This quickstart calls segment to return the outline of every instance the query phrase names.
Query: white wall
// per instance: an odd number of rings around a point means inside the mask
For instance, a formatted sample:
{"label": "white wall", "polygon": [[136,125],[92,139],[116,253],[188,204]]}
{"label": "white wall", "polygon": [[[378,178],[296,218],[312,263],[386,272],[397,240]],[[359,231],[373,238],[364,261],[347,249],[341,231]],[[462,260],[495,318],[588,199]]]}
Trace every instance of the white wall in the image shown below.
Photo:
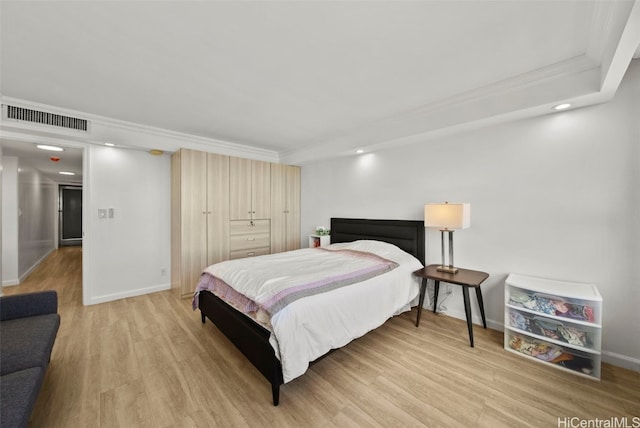
{"label": "white wall", "polygon": [[[85,175],[84,227],[85,269],[83,296],[84,304],[93,304],[170,288],[170,155],[155,156],[143,151],[89,145],[86,150]],[[98,219],[98,209],[114,208],[114,218]]]}
{"label": "white wall", "polygon": [[18,157],[3,156],[2,161],[2,246],[3,250],[2,255],[2,286],[19,284],[18,265]]}
{"label": "white wall", "polygon": [[[93,304],[168,289],[170,285],[170,155],[153,156],[146,151],[73,143],[74,147],[85,147],[83,202],[83,304]],[[38,172],[21,163],[17,158],[3,157],[4,170],[2,211],[3,217],[3,264],[11,269],[3,268],[3,285],[17,284],[57,245],[57,184],[45,178]],[[98,208],[114,209],[114,219],[98,219]]]}
{"label": "white wall", "polygon": [[[2,228],[3,210],[4,209],[0,208],[0,296],[4,295],[1,287],[3,275],[3,262],[4,258],[3,247],[3,237]],[[2,143],[0,143],[0,201],[2,201],[3,189],[3,168],[2,147]]]}
{"label": "white wall", "polygon": [[[18,268],[18,278],[20,282],[52,251],[56,248],[55,233],[57,214],[56,203],[57,199],[56,195],[57,187],[55,183],[36,170],[24,164],[18,158],[17,190],[18,240],[17,250]],[[6,252],[10,253],[14,250],[7,247]],[[12,210],[11,204],[8,202],[8,211]]]}
{"label": "white wall", "polygon": [[[634,61],[614,100],[606,104],[510,123],[379,152],[305,165],[302,169],[302,244],[306,247],[306,234],[312,232],[316,225],[328,225],[330,217],[422,219],[425,202],[471,202],[471,228],[455,233],[456,265],[489,272],[491,276],[482,288],[488,317],[493,328],[502,328],[504,279],[511,272],[597,284],[604,300],[603,342],[604,359],[640,370],[640,250],[640,195],[640,61]],[[438,231],[427,231],[427,263],[438,263],[440,259]],[[459,287],[453,287],[454,294],[445,302],[450,315],[465,318]],[[477,308],[472,297],[474,316],[478,323]]]}

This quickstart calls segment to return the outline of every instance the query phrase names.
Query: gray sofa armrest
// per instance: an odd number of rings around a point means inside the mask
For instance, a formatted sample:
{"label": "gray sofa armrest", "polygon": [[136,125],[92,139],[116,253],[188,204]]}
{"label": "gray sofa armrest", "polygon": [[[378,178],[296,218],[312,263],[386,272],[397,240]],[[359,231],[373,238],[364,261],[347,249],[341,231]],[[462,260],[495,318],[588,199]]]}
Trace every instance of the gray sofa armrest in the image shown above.
{"label": "gray sofa armrest", "polygon": [[57,313],[58,299],[56,291],[45,291],[41,292],[29,293],[24,294],[0,297],[0,321],[10,320],[18,318]]}

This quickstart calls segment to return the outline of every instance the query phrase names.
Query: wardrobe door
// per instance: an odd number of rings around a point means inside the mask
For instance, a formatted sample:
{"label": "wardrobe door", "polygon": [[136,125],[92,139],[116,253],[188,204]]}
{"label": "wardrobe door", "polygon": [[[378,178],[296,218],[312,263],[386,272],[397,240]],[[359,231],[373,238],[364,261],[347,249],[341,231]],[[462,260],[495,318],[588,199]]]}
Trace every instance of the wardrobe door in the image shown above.
{"label": "wardrobe door", "polygon": [[181,150],[177,150],[171,157],[171,285],[172,289],[181,291],[182,252],[181,231],[182,214],[181,197]]}
{"label": "wardrobe door", "polygon": [[300,171],[300,167],[294,166],[286,166],[286,250],[289,251],[301,248],[300,247],[300,209],[301,199],[300,195],[301,191]]}
{"label": "wardrobe door", "polygon": [[300,248],[300,168],[298,167],[279,164],[271,164],[271,199],[272,203],[271,224],[271,249],[272,253],[294,250]]}
{"label": "wardrobe door", "polygon": [[271,218],[271,163],[260,161],[251,161],[252,165],[251,172],[251,193],[252,219],[267,219]]}
{"label": "wardrobe door", "polygon": [[232,157],[230,159],[229,179],[230,197],[229,202],[230,220],[251,220],[252,204],[251,187],[252,183],[251,178],[252,161],[247,159]]}
{"label": "wardrobe door", "polygon": [[206,180],[207,188],[207,257],[206,266],[228,259],[229,255],[229,216],[230,186],[229,188],[230,161],[229,156],[213,154],[207,154],[207,178]]}
{"label": "wardrobe door", "polygon": [[271,202],[272,206],[271,223],[271,253],[278,253],[287,250],[287,221],[286,217],[287,203],[286,193],[287,189],[286,182],[286,165],[278,164],[271,164]]}
{"label": "wardrobe door", "polygon": [[180,292],[182,296],[192,294],[202,271],[207,262],[207,197],[206,193],[207,163],[206,154],[197,151],[182,149],[180,165],[180,208],[181,212],[180,229],[180,264]]}

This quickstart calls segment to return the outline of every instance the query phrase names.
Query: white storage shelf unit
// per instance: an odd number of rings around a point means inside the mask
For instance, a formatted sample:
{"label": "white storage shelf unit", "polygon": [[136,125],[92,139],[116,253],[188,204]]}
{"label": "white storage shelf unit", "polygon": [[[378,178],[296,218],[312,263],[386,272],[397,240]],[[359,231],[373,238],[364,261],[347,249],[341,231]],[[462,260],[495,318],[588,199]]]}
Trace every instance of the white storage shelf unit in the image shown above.
{"label": "white storage shelf unit", "polygon": [[311,234],[313,235],[309,235],[309,248],[320,247],[322,247],[330,245],[330,236],[328,235],[321,235]]}
{"label": "white storage shelf unit", "polygon": [[508,351],[556,368],[594,379],[600,379],[602,324],[602,298],[596,286],[589,284],[552,280],[514,274],[510,274],[505,283],[505,321],[504,348]]}

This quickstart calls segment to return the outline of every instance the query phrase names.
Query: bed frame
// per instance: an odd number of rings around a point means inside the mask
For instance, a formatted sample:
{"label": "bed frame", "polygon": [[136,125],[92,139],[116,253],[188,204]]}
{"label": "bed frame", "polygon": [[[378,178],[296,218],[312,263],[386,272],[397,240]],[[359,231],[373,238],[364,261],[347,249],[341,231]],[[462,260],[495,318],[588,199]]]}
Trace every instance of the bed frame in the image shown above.
{"label": "bed frame", "polygon": [[[201,312],[201,319],[203,324],[208,317],[217,327],[246,357],[263,375],[271,384],[274,407],[279,404],[279,389],[283,382],[282,368],[269,341],[270,332],[208,291],[201,291],[199,297],[199,308]],[[364,239],[384,241],[395,245],[419,259],[424,265],[425,257],[425,231],[423,221],[350,219],[346,218],[331,218],[331,243],[349,242]]]}

